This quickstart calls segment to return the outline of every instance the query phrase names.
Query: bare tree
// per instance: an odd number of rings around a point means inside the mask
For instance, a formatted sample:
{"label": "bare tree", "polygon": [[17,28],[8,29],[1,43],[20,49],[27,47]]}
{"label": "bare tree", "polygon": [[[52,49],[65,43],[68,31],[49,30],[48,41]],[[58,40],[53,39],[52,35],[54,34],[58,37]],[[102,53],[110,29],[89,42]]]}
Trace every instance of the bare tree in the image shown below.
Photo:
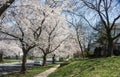
{"label": "bare tree", "polygon": [[85,57],[84,53],[84,49],[83,45],[84,47],[83,42],[83,38],[85,33],[84,32],[85,29],[83,25],[82,24],[82,23],[77,22],[79,23],[74,22],[76,23],[72,22],[70,22],[68,21],[70,25],[72,25],[76,33],[76,36],[77,42],[81,51],[82,56],[83,60]]}
{"label": "bare tree", "polygon": [[108,42],[107,46],[108,56],[114,55],[113,54],[113,44],[116,39],[120,37],[120,34],[115,35],[114,36],[113,31],[116,26],[115,24],[118,23],[118,22],[120,18],[120,13],[119,6],[120,6],[118,1],[116,0],[83,0],[75,1],[75,0],[70,3],[74,5],[72,7],[76,6],[74,7],[76,8],[71,8],[70,6],[70,10],[68,9],[67,11],[75,11],[73,12],[72,13],[83,18],[89,25],[89,26],[93,28],[93,29],[99,31],[93,26],[97,20],[97,22],[101,21],[103,25],[105,32],[103,35],[105,35],[107,38],[107,42]]}
{"label": "bare tree", "polygon": [[[120,14],[119,10],[118,10],[117,9],[119,9],[119,8],[116,7],[119,5],[116,1],[110,0],[93,0],[95,1],[88,0],[90,1],[85,0],[81,0],[87,7],[93,10],[98,14],[103,25],[105,29],[105,34],[103,34],[107,37],[108,45],[107,43],[108,52],[109,54],[107,55],[112,56],[113,54],[113,44],[114,40],[118,38],[119,36],[120,38],[120,33],[114,36],[111,34],[114,32],[112,32],[114,28],[116,23],[120,18]],[[117,12],[116,10],[116,15],[115,12],[116,9],[117,10]],[[114,11],[112,11],[113,9]]]}

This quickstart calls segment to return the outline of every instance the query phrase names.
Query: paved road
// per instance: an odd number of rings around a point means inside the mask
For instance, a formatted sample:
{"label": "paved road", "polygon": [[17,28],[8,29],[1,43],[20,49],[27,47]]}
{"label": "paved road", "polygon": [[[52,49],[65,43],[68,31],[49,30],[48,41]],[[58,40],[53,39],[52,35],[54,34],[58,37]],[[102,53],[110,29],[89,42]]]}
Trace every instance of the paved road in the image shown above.
{"label": "paved road", "polygon": [[[0,64],[0,76],[3,75],[7,74],[12,72],[19,71],[21,67],[21,62],[15,62],[11,63],[6,63]],[[33,65],[33,61],[31,60],[27,60],[27,65],[26,63],[27,67],[32,67]]]}

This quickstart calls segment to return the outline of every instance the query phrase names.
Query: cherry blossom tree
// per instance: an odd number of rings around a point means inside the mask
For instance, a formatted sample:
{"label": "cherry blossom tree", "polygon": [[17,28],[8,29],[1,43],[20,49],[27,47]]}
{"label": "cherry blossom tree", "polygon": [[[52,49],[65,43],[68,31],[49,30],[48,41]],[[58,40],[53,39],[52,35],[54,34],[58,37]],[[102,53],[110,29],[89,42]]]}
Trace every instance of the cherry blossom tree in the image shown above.
{"label": "cherry blossom tree", "polygon": [[44,21],[44,28],[41,35],[39,48],[43,53],[43,65],[47,64],[46,63],[46,59],[47,55],[51,53],[56,51],[68,37],[68,29],[66,29],[67,24],[64,23],[66,23],[63,16],[57,11],[57,14],[56,11],[58,9],[54,10],[56,9],[52,10],[52,12],[48,12],[49,14],[48,18],[47,16],[45,23]]}
{"label": "cherry blossom tree", "polygon": [[[4,61],[3,60],[3,56],[15,56],[20,54],[17,53],[22,53],[22,49],[17,45],[15,40],[11,40],[9,39],[10,40],[3,38],[5,39],[1,39],[0,44],[0,62]],[[13,41],[15,42],[10,42]],[[15,54],[16,54],[17,55],[15,55]]]}
{"label": "cherry blossom tree", "polygon": [[[1,21],[3,22],[2,27],[1,33],[5,34],[14,38],[18,40],[19,40],[20,44],[21,49],[22,47],[23,54],[22,63],[21,72],[24,73],[25,73],[26,69],[26,61],[28,52],[32,49],[37,46],[37,41],[41,34],[42,30],[42,24],[43,24],[45,20],[45,16],[44,12],[40,13],[42,12],[37,8],[42,8],[39,5],[33,4],[34,5],[30,4],[29,6],[29,1],[27,5],[22,4],[22,1],[21,4],[18,2],[20,1],[16,2],[14,6],[17,6],[14,8],[12,8],[8,10],[10,12],[6,12],[6,17],[3,17],[5,18]],[[15,5],[18,3],[19,5]],[[25,6],[22,6],[23,5]]]}
{"label": "cherry blossom tree", "polygon": [[[9,1],[5,0],[0,0],[0,18],[2,15],[7,9],[15,0],[7,0]],[[0,61],[3,61],[2,56],[3,58],[3,51],[2,50],[5,48],[1,49],[1,53],[0,56],[0,58],[1,56]],[[3,43],[3,45],[4,45],[4,44]]]}
{"label": "cherry blossom tree", "polygon": [[0,49],[0,62],[4,61],[3,60],[3,56],[5,52],[3,51],[6,51],[7,48],[5,48],[9,46],[5,43],[4,42],[0,42],[0,46],[1,44]]}
{"label": "cherry blossom tree", "polygon": [[26,63],[27,55],[29,51],[36,47],[38,47],[43,51],[48,54],[49,53],[56,51],[67,38],[68,37],[67,32],[67,30],[65,30],[65,25],[66,25],[64,17],[61,14],[62,10],[61,10],[62,8],[57,6],[55,7],[51,7],[47,4],[44,5],[40,4],[39,4],[38,0],[19,0],[13,4],[13,8],[9,8],[4,14],[5,14],[5,16],[2,20],[2,24],[1,25],[2,27],[0,32],[16,39],[19,40],[20,44],[19,42],[21,48],[23,52],[22,65],[21,72],[24,73],[25,73],[26,69],[25,65]]}

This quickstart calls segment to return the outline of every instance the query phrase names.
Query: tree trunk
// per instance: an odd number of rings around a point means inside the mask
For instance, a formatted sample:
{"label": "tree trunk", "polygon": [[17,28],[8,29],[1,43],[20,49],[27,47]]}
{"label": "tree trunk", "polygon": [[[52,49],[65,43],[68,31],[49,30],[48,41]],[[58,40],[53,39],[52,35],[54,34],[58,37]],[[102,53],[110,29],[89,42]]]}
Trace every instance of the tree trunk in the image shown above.
{"label": "tree trunk", "polygon": [[86,55],[89,56],[90,47],[89,43],[88,46],[86,50],[84,51],[86,51]]}
{"label": "tree trunk", "polygon": [[78,40],[80,49],[81,49],[82,56],[83,60],[85,58],[84,53],[80,40]]}
{"label": "tree trunk", "polygon": [[45,66],[46,64],[46,60],[47,54],[44,54],[43,57],[43,62],[42,66]]}
{"label": "tree trunk", "polygon": [[79,46],[79,47],[81,50],[83,61],[85,57],[84,58],[84,53],[83,48],[81,44],[81,41],[80,41],[78,33],[77,34],[77,39]]}
{"label": "tree trunk", "polygon": [[113,52],[113,41],[114,40],[110,39],[108,41],[108,56],[113,56],[114,55]]}
{"label": "tree trunk", "polygon": [[0,62],[3,62],[3,53],[0,53]]}
{"label": "tree trunk", "polygon": [[55,64],[55,53],[52,58],[52,64]]}
{"label": "tree trunk", "polygon": [[25,51],[24,50],[22,60],[21,73],[25,73],[26,71],[26,64],[27,56],[27,52]]}
{"label": "tree trunk", "polygon": [[108,56],[112,56],[113,54],[113,40],[111,36],[111,32],[109,30],[108,32],[108,37],[107,35],[108,39],[108,47],[107,48],[108,52]]}

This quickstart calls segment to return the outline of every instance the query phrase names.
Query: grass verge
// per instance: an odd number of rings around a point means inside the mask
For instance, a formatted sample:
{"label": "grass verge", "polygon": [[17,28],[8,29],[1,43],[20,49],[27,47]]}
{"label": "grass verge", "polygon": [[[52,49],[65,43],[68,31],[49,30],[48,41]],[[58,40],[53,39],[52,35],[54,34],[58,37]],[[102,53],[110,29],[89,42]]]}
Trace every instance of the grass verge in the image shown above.
{"label": "grass verge", "polygon": [[60,68],[53,73],[48,76],[49,77],[120,77],[120,57],[109,57],[107,58],[102,58],[92,59],[88,59],[83,61],[83,60],[80,61],[76,61],[70,64]]}
{"label": "grass verge", "polygon": [[22,60],[18,59],[19,60],[13,59],[4,59],[3,62],[0,62],[1,63],[9,63],[16,62],[20,62]]}

